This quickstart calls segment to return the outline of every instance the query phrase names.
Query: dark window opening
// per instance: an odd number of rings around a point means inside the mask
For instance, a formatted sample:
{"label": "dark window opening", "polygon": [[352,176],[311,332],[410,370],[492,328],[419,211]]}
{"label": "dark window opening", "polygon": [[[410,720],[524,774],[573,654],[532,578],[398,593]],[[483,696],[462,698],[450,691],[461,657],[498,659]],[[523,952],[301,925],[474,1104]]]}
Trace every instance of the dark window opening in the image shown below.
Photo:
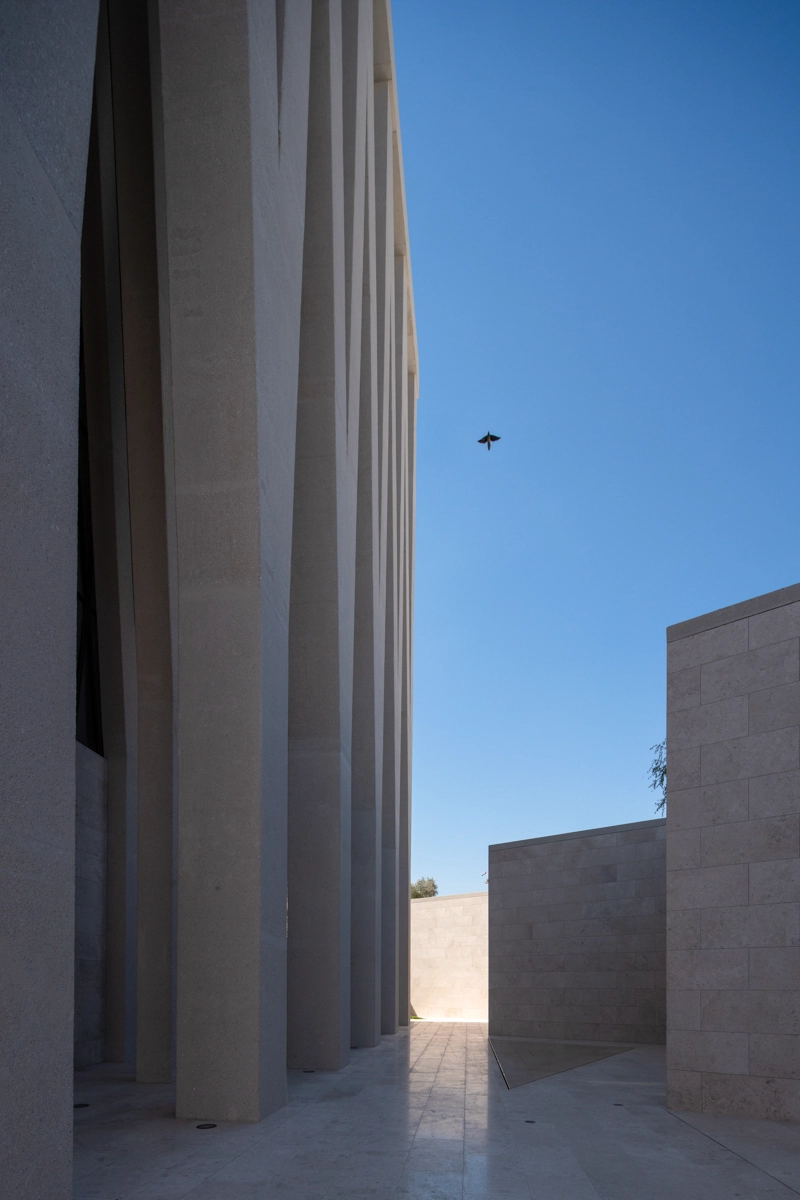
{"label": "dark window opening", "polygon": [[77,639],[76,700],[76,740],[102,756],[103,750],[98,637],[91,504],[83,345],[81,337],[80,365],[78,507]]}

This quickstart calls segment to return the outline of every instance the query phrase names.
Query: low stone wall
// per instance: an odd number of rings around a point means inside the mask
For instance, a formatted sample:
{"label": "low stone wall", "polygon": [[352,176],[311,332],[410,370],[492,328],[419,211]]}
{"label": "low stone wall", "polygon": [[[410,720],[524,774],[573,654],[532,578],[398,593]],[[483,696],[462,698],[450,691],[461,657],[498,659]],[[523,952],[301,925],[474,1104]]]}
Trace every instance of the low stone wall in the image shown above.
{"label": "low stone wall", "polygon": [[411,900],[411,1002],[414,1013],[423,1018],[486,1021],[488,1013],[488,898],[485,892]]}
{"label": "low stone wall", "polygon": [[675,626],[667,630],[668,648],[668,991],[668,1105],[673,1108],[755,1118],[800,1120],[800,586],[793,586]]}
{"label": "low stone wall", "polygon": [[665,821],[661,819],[491,846],[489,852],[489,1034],[564,1040],[662,1044],[665,1040]]}
{"label": "low stone wall", "polygon": [[106,759],[76,741],[76,787],[75,972],[74,1061],[76,1069],[104,1062],[105,1036],[105,1004],[106,872],[107,766]]}

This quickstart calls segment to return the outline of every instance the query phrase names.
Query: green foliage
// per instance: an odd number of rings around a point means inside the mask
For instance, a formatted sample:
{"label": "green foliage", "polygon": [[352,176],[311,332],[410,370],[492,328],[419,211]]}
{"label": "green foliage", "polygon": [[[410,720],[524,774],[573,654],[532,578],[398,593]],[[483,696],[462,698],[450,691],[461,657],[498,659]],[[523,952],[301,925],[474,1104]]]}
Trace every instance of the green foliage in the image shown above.
{"label": "green foliage", "polygon": [[666,806],[667,784],[666,749],[666,739],[650,748],[654,754],[654,758],[648,770],[649,784],[650,788],[661,794],[656,804],[656,812],[664,812]]}
{"label": "green foliage", "polygon": [[438,895],[438,887],[435,881],[432,877],[420,877],[416,882],[411,884],[410,893],[411,899],[432,897]]}

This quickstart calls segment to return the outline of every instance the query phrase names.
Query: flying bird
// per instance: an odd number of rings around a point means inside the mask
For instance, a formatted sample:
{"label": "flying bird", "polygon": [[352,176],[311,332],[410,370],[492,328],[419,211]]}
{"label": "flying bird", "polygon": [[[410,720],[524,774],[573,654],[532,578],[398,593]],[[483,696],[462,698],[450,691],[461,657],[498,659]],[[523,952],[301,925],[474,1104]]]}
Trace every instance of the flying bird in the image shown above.
{"label": "flying bird", "polygon": [[500,437],[487,432],[485,436],[478,440],[479,444],[486,444],[489,451],[490,451],[492,442],[500,441]]}

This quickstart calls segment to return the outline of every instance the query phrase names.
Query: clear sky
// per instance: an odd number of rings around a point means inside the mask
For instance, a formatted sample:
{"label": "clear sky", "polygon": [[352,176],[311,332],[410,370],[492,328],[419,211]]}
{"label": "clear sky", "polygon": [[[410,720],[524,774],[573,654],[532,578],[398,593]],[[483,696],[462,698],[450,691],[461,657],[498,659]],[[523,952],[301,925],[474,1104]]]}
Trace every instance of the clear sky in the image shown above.
{"label": "clear sky", "polygon": [[[800,321],[800,2],[789,0],[394,0],[395,38],[421,367],[418,450],[413,875],[434,875],[443,894],[481,890],[489,843],[652,818],[655,804],[646,779],[650,746],[664,736],[664,629],[669,624],[800,581]],[[476,440],[489,429],[502,437],[489,454]]]}

